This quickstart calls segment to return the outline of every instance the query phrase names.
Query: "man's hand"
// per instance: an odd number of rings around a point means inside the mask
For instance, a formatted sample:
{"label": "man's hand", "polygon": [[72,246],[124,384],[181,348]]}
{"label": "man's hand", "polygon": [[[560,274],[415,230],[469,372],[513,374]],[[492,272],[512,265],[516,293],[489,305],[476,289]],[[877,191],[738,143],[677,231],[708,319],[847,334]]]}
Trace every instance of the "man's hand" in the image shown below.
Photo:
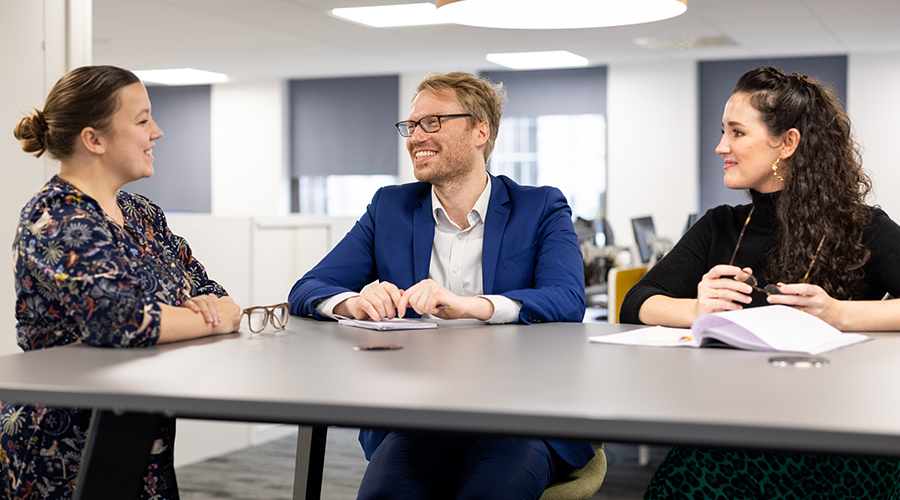
{"label": "man's hand", "polygon": [[422,315],[427,314],[444,319],[474,318],[486,321],[492,317],[494,310],[493,302],[483,297],[464,297],[454,294],[431,279],[425,279],[405,291],[397,305],[401,318],[407,307],[411,308],[417,313]]}
{"label": "man's hand", "polygon": [[[397,288],[394,284],[387,282],[380,282],[372,285],[363,290],[360,295],[346,299],[334,307],[333,314],[358,319],[368,319],[379,320],[383,318],[392,319],[396,316],[401,318],[406,310],[398,307],[403,291]],[[398,308],[400,312],[397,314]]]}

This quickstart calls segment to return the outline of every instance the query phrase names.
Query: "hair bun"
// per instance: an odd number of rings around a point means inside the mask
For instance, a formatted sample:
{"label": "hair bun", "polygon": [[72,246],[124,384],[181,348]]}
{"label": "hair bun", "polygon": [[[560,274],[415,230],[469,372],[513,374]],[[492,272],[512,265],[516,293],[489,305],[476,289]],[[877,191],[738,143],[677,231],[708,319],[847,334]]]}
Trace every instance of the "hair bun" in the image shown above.
{"label": "hair bun", "polygon": [[49,127],[45,117],[43,111],[35,109],[31,117],[31,127],[36,136],[41,136],[49,130]]}
{"label": "hair bun", "polygon": [[46,149],[46,144],[45,137],[49,130],[49,126],[42,111],[35,109],[30,116],[21,119],[14,130],[15,137],[21,142],[22,148],[25,152],[31,153],[35,153],[35,156],[40,157]]}

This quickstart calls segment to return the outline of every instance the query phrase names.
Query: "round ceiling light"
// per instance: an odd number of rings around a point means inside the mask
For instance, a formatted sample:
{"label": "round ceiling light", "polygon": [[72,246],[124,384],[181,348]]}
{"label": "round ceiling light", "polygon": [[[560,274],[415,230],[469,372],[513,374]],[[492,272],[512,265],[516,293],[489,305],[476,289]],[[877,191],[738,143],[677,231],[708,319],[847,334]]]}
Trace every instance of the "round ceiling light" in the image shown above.
{"label": "round ceiling light", "polygon": [[605,27],[638,24],[668,19],[684,13],[688,7],[685,0],[468,0],[436,0],[438,16],[449,23],[480,27],[514,29],[569,29]]}

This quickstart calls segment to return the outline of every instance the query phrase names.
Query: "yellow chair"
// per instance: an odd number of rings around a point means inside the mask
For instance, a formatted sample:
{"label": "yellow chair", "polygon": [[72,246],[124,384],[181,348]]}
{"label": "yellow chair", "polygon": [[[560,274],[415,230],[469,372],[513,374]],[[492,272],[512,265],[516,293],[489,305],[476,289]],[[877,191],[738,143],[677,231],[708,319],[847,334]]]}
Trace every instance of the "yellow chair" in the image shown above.
{"label": "yellow chair", "polygon": [[584,467],[573,471],[557,482],[550,485],[541,496],[539,500],[588,500],[598,491],[604,480],[607,469],[607,462],[602,443],[594,443],[593,444],[595,455]]}
{"label": "yellow chair", "polygon": [[637,283],[647,272],[649,266],[636,266],[634,267],[614,267],[609,270],[607,281],[607,291],[608,299],[607,303],[608,315],[608,321],[611,323],[620,323],[620,309],[625,296],[629,289]]}
{"label": "yellow chair", "polygon": [[[611,323],[620,323],[620,310],[625,296],[629,289],[633,286],[645,275],[648,270],[648,266],[613,268],[609,271],[607,283],[608,287],[608,321]],[[638,447],[638,463],[642,466],[647,466],[650,460],[649,455],[649,447],[641,443]]]}

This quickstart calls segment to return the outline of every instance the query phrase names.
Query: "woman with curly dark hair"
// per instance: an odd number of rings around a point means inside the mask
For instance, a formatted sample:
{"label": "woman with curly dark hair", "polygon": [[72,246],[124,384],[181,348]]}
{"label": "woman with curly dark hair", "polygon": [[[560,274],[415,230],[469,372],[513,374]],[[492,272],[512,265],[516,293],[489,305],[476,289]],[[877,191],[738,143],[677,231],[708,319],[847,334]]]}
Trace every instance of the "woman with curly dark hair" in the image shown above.
{"label": "woman with curly dark hair", "polygon": [[[724,184],[731,189],[748,189],[752,204],[716,207],[705,214],[664,258],[626,295],[621,312],[622,322],[687,327],[700,315],[768,304],[785,304],[816,316],[844,331],[900,330],[900,301],[881,299],[900,296],[900,227],[880,209],[864,204],[872,185],[861,165],[858,145],[852,137],[850,122],[832,91],[806,76],[786,74],[773,67],[759,67],[742,75],[724,109],[722,138],[716,150],[724,159]],[[658,468],[644,498],[900,498],[900,461],[794,453],[702,449],[676,446]]]}

